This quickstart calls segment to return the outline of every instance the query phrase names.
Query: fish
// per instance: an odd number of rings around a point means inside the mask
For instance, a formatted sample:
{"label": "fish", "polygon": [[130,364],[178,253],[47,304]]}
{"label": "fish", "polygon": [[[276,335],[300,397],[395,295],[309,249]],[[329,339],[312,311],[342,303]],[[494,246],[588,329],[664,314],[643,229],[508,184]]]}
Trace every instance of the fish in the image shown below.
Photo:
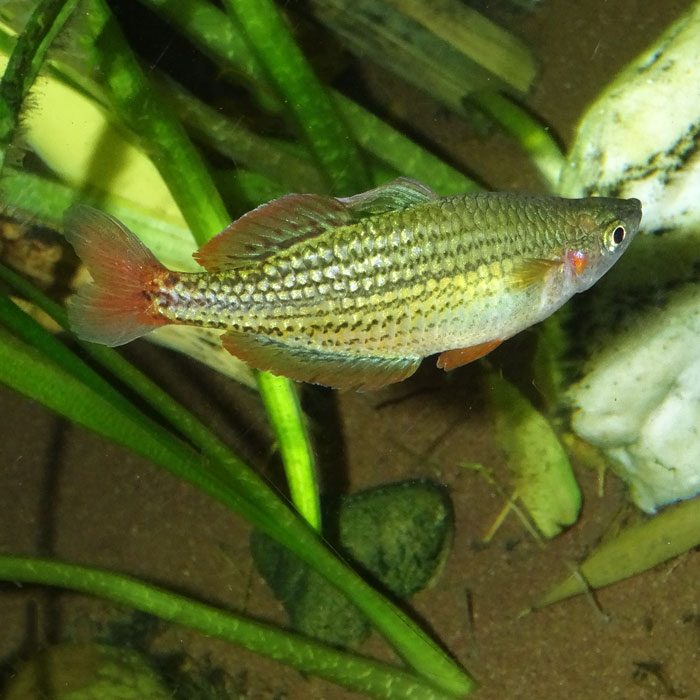
{"label": "fish", "polygon": [[203,272],[177,272],[164,267],[138,238],[114,217],[82,205],[73,205],[66,214],[64,233],[94,280],[80,288],[67,304],[71,328],[81,339],[110,346],[122,345],[166,323],[221,329],[223,348],[255,369],[339,389],[371,390],[412,376],[424,358],[438,353],[437,366],[447,371],[481,358],[507,339],[548,317],[572,296],[589,288],[619,259],[638,231],[642,213],[640,200],[597,197],[574,199],[504,192],[481,192],[440,197],[424,183],[403,177],[368,191],[344,199],[313,194],[290,194],[262,205],[237,219],[193,254]]}

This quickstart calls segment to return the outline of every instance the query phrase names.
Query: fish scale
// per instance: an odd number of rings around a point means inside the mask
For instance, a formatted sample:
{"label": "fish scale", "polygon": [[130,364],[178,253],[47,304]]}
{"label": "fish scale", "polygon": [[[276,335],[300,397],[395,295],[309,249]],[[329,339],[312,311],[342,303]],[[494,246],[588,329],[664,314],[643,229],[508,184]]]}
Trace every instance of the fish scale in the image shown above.
{"label": "fish scale", "polygon": [[[422,204],[414,208],[372,217],[297,244],[278,253],[272,260],[216,275],[205,273],[181,273],[174,298],[167,287],[162,290],[160,312],[169,320],[207,326],[238,329],[260,335],[272,334],[289,342],[327,347],[345,345],[369,348],[391,355],[410,350],[421,353],[437,352],[444,337],[458,336],[462,327],[475,328],[469,317],[478,312],[486,326],[488,300],[503,296],[504,282],[514,261],[523,258],[549,259],[562,253],[561,227],[555,225],[563,217],[570,237],[572,232],[572,202],[552,198],[546,219],[542,214],[542,198],[478,194],[452,197]],[[206,303],[205,297],[215,279],[218,289],[231,291],[216,294],[216,303]],[[524,290],[520,307],[528,305],[534,295]],[[494,305],[495,310],[514,306],[511,301]],[[476,339],[480,342],[486,338],[482,331]]]}
{"label": "fish scale", "polygon": [[423,356],[439,352],[451,358],[446,368],[481,355],[503,340],[548,316],[572,295],[589,287],[614,263],[636,233],[642,213],[639,201],[602,198],[575,200],[507,193],[482,193],[440,197],[418,182],[402,179],[344,200],[311,195],[290,195],[257,208],[228,227],[194,256],[207,270],[199,273],[172,272],[162,267],[145,248],[139,251],[131,233],[106,216],[103,228],[120,226],[101,242],[105,250],[125,248],[135,260],[121,266],[135,269],[142,279],[127,290],[138,303],[141,315],[123,313],[123,330],[110,330],[122,297],[106,292],[107,265],[90,240],[99,226],[92,216],[92,231],[73,235],[78,254],[93,258],[95,286],[75,298],[73,318],[83,333],[112,344],[124,342],[166,322],[225,329],[224,347],[257,367],[335,386],[376,386],[408,376]]}

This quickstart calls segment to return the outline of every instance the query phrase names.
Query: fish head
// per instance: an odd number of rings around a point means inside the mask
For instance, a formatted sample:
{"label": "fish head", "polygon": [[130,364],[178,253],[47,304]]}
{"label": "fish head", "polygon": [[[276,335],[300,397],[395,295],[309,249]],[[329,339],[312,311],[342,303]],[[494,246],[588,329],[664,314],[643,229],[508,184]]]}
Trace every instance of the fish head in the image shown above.
{"label": "fish head", "polygon": [[642,214],[641,202],[637,199],[620,199],[599,197],[578,201],[582,206],[578,220],[578,231],[572,245],[566,247],[564,254],[565,271],[573,287],[573,292],[582,292],[589,288],[603,276],[620,258],[638,232]]}

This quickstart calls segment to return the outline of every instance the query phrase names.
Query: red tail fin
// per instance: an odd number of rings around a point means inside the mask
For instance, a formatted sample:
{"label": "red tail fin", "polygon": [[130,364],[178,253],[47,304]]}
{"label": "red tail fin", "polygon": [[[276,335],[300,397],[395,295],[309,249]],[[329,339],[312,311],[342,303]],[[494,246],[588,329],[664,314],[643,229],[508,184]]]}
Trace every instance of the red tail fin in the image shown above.
{"label": "red tail fin", "polygon": [[164,268],[138,238],[113,217],[88,207],[78,205],[70,208],[65,215],[65,236],[92,275],[94,282],[84,286],[69,300],[68,311],[71,328],[82,339],[110,346],[121,345],[143,335],[166,321],[148,311],[152,302],[146,293],[148,283]]}

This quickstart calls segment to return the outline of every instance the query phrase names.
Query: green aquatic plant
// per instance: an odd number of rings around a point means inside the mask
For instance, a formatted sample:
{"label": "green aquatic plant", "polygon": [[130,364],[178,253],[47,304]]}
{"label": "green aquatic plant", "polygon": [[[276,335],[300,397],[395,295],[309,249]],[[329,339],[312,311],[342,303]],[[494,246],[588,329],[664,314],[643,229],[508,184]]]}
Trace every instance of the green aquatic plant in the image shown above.
{"label": "green aquatic plant", "polygon": [[[402,612],[330,552],[311,526],[289,509],[263,481],[224,446],[209,430],[110,349],[85,346],[92,357],[157,411],[170,427],[166,429],[151,419],[68,348],[20,311],[8,297],[3,295],[1,311],[4,330],[1,335],[3,382],[75,421],[143,455],[201,489],[253,523],[260,530],[283,545],[345,594],[387,638],[413,671],[387,667],[190,601],[116,575],[32,558],[5,557],[0,565],[3,579],[39,581],[103,595],[242,644],[375,697],[447,697],[466,693],[474,683]],[[147,141],[162,174],[189,226],[201,241],[226,225],[229,218],[209,174],[184,131],[149,88],[144,75],[104,2],[94,0],[88,13],[93,57],[104,73],[107,98],[122,121]],[[295,474],[307,513],[317,522],[311,454],[296,396],[286,379],[260,377],[261,386],[288,468]],[[66,326],[64,311],[6,269],[4,279]],[[43,2],[34,11],[40,16],[59,3]],[[35,50],[41,45],[41,37],[36,37]],[[8,82],[15,76],[6,72]]]}

